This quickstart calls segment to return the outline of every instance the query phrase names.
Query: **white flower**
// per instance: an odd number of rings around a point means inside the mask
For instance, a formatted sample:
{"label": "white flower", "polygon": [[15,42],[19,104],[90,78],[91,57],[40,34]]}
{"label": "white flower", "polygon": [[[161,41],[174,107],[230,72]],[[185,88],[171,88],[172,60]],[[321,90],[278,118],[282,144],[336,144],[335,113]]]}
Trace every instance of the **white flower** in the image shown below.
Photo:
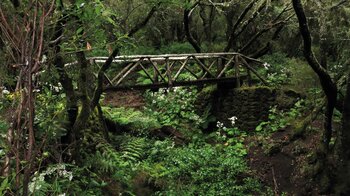
{"label": "white flower", "polygon": [[224,127],[224,124],[219,121],[217,121],[217,127],[221,129],[222,128]]}
{"label": "white flower", "polygon": [[264,65],[263,63],[264,68],[268,70],[271,65],[265,62]]}
{"label": "white flower", "polygon": [[155,104],[156,104],[156,100],[152,100],[152,103]]}
{"label": "white flower", "polygon": [[2,89],[2,94],[5,95],[11,94],[10,93],[8,90],[4,89],[3,91]]}
{"label": "white flower", "polygon": [[238,118],[235,116],[233,116],[230,118],[227,119],[231,121],[231,125],[234,126],[236,121]]}

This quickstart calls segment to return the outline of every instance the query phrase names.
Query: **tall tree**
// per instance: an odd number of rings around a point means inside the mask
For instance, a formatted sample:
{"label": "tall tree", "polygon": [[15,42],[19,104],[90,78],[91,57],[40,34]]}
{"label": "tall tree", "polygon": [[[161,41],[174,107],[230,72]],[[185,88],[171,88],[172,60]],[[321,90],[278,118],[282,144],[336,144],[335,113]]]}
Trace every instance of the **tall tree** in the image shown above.
{"label": "tall tree", "polygon": [[299,24],[300,31],[304,41],[304,55],[309,64],[318,76],[323,90],[327,98],[327,105],[325,114],[324,125],[324,129],[325,129],[322,142],[323,146],[325,152],[328,152],[329,148],[329,144],[332,134],[332,118],[334,110],[337,100],[337,87],[330,75],[324,67],[319,63],[314,54],[312,50],[312,41],[310,32],[305,14],[304,9],[300,1],[301,0],[293,0],[293,6],[297,16]]}
{"label": "tall tree", "polygon": [[[324,93],[325,93],[327,102],[326,106],[324,122],[324,130],[321,144],[322,144],[320,160],[321,162],[321,169],[324,170],[325,178],[329,178],[329,169],[331,166],[327,159],[327,158],[331,153],[329,145],[332,135],[337,137],[338,147],[336,154],[339,158],[336,165],[338,169],[336,185],[336,192],[340,195],[345,195],[349,193],[350,189],[349,179],[350,175],[349,171],[350,165],[350,136],[349,132],[350,128],[350,87],[349,78],[350,74],[348,75],[348,79],[345,99],[343,107],[342,127],[338,134],[333,134],[332,121],[333,112],[337,102],[338,89],[336,84],[326,69],[326,61],[322,64],[318,62],[312,50],[312,43],[311,34],[308,25],[303,6],[300,0],[293,0],[293,6],[298,18],[300,31],[304,41],[304,55],[309,64],[318,76]],[[330,191],[330,183],[328,186],[324,187],[325,191]],[[321,41],[320,45],[324,48],[324,43]],[[326,57],[327,59],[327,54],[321,54]],[[338,7],[339,3],[334,6]],[[331,9],[333,9],[333,5]]]}
{"label": "tall tree", "polygon": [[[13,103],[17,107],[12,117],[12,121],[11,126],[8,131],[8,139],[12,150],[16,157],[16,182],[17,188],[20,188],[20,180],[23,180],[23,195],[28,195],[28,186],[31,174],[34,164],[37,151],[35,137],[34,121],[35,113],[35,103],[34,84],[38,73],[42,66],[43,55],[47,48],[44,41],[46,33],[46,28],[48,21],[52,18],[54,5],[55,1],[49,2],[28,1],[24,2],[16,1],[12,1],[13,7],[9,6],[1,2],[0,13],[0,26],[3,33],[1,39],[3,39],[8,49],[6,52],[12,57],[11,61],[17,69],[17,82],[15,92],[20,95],[18,102]],[[11,163],[11,158],[6,156],[4,175],[9,175]],[[19,175],[23,172],[23,175]]]}

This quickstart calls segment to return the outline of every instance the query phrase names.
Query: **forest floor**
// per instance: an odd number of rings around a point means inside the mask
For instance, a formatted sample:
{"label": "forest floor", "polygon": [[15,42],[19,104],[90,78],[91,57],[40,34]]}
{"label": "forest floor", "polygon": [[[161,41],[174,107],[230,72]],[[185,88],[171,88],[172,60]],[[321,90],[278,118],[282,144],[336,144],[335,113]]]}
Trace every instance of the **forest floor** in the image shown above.
{"label": "forest floor", "polygon": [[119,107],[138,108],[142,108],[145,104],[145,103],[142,96],[142,92],[140,91],[120,91],[118,92],[112,92],[107,94],[104,99],[104,105],[107,105],[115,107]]}
{"label": "forest floor", "polygon": [[[322,126],[321,121],[315,121],[309,130],[301,136],[297,137],[294,137],[294,131],[291,126],[267,136],[249,135],[246,140],[246,145],[248,149],[247,162],[254,175],[257,176],[262,183],[273,189],[275,195],[318,195],[318,189],[310,176],[310,167],[314,164],[313,153],[315,151],[320,140],[320,133],[314,130],[320,130]],[[104,104],[116,107],[121,107],[141,109],[145,104],[141,91],[127,91],[125,92],[114,92],[105,97]]]}
{"label": "forest floor", "polygon": [[[314,164],[313,153],[315,151],[320,140],[320,134],[312,129],[300,137],[296,138],[293,138],[293,130],[291,127],[287,127],[286,129],[273,133],[267,141],[261,142],[261,140],[255,136],[251,136],[247,141],[249,143],[256,143],[250,147],[247,159],[250,167],[260,179],[265,184],[273,188],[275,194],[280,195],[284,194],[291,195],[318,195],[318,189],[312,181],[310,175],[310,167]],[[322,126],[320,122],[316,122],[313,124],[314,128]]]}

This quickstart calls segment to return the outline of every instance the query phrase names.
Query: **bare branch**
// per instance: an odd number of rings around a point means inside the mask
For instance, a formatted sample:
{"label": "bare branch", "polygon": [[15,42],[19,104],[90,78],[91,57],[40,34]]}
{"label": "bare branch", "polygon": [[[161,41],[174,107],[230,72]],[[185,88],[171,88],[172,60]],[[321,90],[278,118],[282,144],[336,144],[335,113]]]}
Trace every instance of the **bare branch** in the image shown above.
{"label": "bare branch", "polygon": [[184,19],[183,17],[184,23],[185,31],[187,39],[194,48],[198,54],[199,53],[201,52],[201,49],[197,41],[193,37],[190,30],[190,16],[192,11],[196,8],[199,3],[199,1],[196,2],[196,3],[191,6],[191,8],[187,9],[184,10]]}
{"label": "bare branch", "polygon": [[226,52],[228,52],[231,48],[233,44],[235,37],[235,33],[237,29],[237,28],[242,21],[245,17],[247,14],[255,4],[257,2],[256,0],[252,0],[245,8],[238,18],[232,29],[231,34],[229,38],[228,43],[225,49],[223,50]]}
{"label": "bare branch", "polygon": [[154,14],[158,9],[161,3],[156,4],[158,5],[152,7],[152,8],[147,15],[141,22],[137,24],[128,32],[128,36],[131,37],[137,32],[141,29],[147,24]]}

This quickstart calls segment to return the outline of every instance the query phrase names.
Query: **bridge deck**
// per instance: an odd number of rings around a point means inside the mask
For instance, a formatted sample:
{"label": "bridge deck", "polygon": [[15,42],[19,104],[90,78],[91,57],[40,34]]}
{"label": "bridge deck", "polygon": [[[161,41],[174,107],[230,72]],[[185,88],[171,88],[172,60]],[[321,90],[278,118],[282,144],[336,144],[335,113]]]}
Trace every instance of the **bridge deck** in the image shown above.
{"label": "bridge deck", "polygon": [[[147,89],[180,86],[196,85],[210,83],[231,83],[239,87],[243,79],[250,81],[253,74],[265,84],[267,84],[265,80],[259,75],[254,66],[258,65],[260,68],[263,63],[260,61],[243,55],[238,53],[198,53],[196,54],[176,54],[154,55],[141,55],[119,56],[112,61],[116,64],[114,71],[110,71],[104,75],[108,82],[103,90],[108,91],[115,91],[129,89]],[[108,57],[93,57],[88,60],[97,64],[104,63]]]}

